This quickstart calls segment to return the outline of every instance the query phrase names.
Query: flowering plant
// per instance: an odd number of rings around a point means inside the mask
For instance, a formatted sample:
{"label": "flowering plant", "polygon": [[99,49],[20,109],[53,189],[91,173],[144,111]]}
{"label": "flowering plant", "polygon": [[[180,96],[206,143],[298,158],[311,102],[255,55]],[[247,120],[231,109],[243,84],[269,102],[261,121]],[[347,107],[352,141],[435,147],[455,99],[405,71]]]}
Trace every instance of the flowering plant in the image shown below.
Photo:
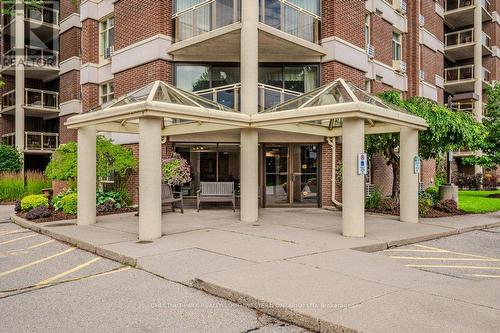
{"label": "flowering plant", "polygon": [[182,185],[191,181],[191,172],[189,164],[186,159],[182,158],[179,154],[173,153],[171,157],[166,158],[162,160],[162,178],[164,182],[170,185],[174,186],[178,186]]}

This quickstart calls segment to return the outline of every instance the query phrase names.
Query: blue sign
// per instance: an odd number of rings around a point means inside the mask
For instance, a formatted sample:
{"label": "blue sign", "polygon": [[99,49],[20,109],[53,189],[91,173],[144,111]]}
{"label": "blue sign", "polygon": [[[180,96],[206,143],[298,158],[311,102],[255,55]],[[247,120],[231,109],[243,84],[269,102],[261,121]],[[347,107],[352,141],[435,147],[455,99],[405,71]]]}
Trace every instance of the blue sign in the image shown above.
{"label": "blue sign", "polygon": [[414,159],[414,172],[415,174],[419,174],[421,169],[421,161],[419,156],[415,156]]}

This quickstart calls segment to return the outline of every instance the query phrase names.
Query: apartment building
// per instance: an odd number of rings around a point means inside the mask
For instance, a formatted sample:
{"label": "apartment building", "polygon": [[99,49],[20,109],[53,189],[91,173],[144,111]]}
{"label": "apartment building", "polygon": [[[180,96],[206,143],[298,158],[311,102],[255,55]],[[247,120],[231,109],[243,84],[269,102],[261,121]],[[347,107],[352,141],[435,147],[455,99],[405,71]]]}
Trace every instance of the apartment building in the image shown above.
{"label": "apartment building", "polygon": [[[445,24],[445,103],[457,110],[471,113],[480,122],[482,118],[486,101],[485,88],[500,77],[500,51],[498,47],[500,43],[500,18],[498,14],[500,4],[499,0],[448,0],[445,4],[444,20]],[[456,160],[456,169],[460,172],[470,173],[475,172],[480,172],[480,168],[461,165],[459,157],[468,156],[475,153],[464,149],[464,151],[455,152]]]}
{"label": "apartment building", "polygon": [[0,112],[0,137],[3,142],[17,146],[24,154],[25,169],[44,169],[50,158],[51,153],[59,145],[59,62],[58,58],[59,48],[59,1],[46,1],[43,7],[31,8],[20,2],[15,3],[2,2],[3,13],[9,12],[1,16],[1,47],[2,61],[0,73],[4,84],[1,89],[2,105]]}

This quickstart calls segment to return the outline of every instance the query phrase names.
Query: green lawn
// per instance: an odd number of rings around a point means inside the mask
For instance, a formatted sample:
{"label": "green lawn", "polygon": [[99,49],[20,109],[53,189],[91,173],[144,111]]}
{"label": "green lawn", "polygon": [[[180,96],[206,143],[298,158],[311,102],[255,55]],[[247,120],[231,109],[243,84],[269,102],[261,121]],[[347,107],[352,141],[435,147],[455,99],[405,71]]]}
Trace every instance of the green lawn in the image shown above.
{"label": "green lawn", "polygon": [[482,213],[500,211],[500,198],[487,198],[488,194],[500,193],[500,189],[495,191],[459,191],[459,208],[465,212],[474,213]]}

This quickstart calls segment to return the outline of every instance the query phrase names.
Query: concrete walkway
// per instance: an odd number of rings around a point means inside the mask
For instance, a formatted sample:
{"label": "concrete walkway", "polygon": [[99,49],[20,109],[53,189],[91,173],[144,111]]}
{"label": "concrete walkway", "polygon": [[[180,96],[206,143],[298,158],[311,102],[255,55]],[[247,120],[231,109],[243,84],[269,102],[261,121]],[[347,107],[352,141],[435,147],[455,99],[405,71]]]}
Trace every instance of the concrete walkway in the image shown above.
{"label": "concrete walkway", "polygon": [[500,313],[500,289],[496,281],[465,281],[405,267],[385,256],[368,253],[392,247],[455,234],[470,230],[500,225],[500,214],[473,215],[438,219],[423,219],[420,224],[403,223],[394,218],[384,216],[368,215],[366,219],[367,237],[362,239],[341,237],[341,213],[318,209],[262,209],[259,222],[250,224],[237,222],[238,214],[228,210],[206,210],[199,213],[189,210],[184,214],[168,213],[163,216],[163,237],[153,242],[137,242],[138,218],[130,214],[100,217],[94,226],[77,227],[74,221],[37,224],[27,223],[16,218],[17,223],[106,257],[141,268],[172,281],[195,287],[238,303],[257,308],[269,314],[312,330],[327,332],[357,330],[379,332],[440,332],[444,331],[465,332],[493,332],[497,330]]}

